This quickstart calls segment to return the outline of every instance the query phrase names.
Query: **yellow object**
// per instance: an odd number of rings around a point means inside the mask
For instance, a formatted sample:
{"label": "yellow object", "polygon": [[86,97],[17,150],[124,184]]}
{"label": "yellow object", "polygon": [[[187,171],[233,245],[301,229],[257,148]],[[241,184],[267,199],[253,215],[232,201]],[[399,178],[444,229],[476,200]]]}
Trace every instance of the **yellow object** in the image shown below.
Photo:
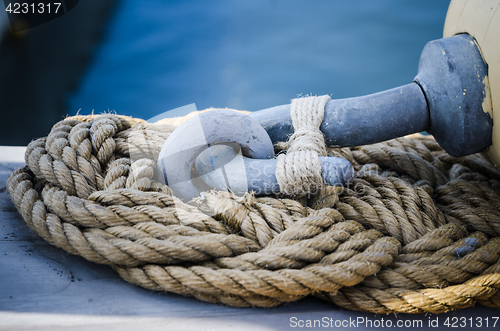
{"label": "yellow object", "polygon": [[448,10],[445,23],[443,36],[448,37],[462,33],[467,33],[474,37],[483,57],[483,59],[488,66],[488,75],[483,82],[485,85],[485,99],[483,103],[483,110],[489,113],[493,119],[492,144],[487,152],[490,158],[498,169],[500,166],[500,0],[452,0]]}

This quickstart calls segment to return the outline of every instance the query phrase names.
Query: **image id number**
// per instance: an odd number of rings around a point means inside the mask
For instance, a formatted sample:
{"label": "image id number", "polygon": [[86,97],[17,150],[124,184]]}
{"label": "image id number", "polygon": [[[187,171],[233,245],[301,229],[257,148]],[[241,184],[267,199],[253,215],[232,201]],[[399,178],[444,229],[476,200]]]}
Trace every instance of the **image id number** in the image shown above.
{"label": "image id number", "polygon": [[53,14],[51,13],[57,14],[60,8],[61,3],[45,3],[39,2],[41,3],[9,3],[6,8],[6,12],[13,14],[27,14],[29,13],[34,14],[38,13],[39,14]]}
{"label": "image id number", "polygon": [[444,326],[453,328],[474,327],[480,328],[483,327],[487,328],[491,327],[495,328],[500,317],[472,317],[468,318],[464,317],[448,317],[443,324]]}

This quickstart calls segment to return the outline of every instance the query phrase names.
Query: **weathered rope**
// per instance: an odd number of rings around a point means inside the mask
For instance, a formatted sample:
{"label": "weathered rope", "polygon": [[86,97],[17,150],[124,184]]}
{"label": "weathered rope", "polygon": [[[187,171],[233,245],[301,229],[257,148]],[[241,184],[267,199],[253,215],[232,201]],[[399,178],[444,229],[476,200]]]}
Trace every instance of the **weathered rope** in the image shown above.
{"label": "weathered rope", "polygon": [[[320,115],[314,115],[315,119],[293,119],[301,124],[297,135],[288,146],[288,154],[302,151],[293,140],[314,144],[315,156],[328,154],[349,159],[357,172],[350,187],[321,187],[316,196],[289,199],[246,195],[239,198],[227,192],[209,192],[187,204],[175,197],[169,188],[155,180],[156,160],[163,142],[176,127],[165,121],[153,124],[122,116],[103,115],[73,117],[56,124],[47,137],[33,141],[26,150],[26,166],[14,172],[8,180],[7,187],[12,200],[28,225],[49,243],[94,262],[111,265],[126,281],[154,290],[174,292],[209,302],[238,306],[270,307],[314,295],[344,308],[379,313],[437,313],[478,304],[500,308],[500,173],[479,154],[458,159],[448,156],[431,137],[417,136],[397,139],[375,145],[350,148],[318,148],[314,138],[321,123]],[[313,101],[314,109],[320,109],[325,99]],[[309,189],[319,182],[311,181],[304,188]]]}
{"label": "weathered rope", "polygon": [[292,100],[290,112],[294,129],[294,134],[290,137],[286,154],[277,155],[276,176],[282,195],[301,197],[307,194],[318,192],[322,186],[323,180],[321,174],[321,164],[319,156],[326,156],[327,154],[324,137],[320,129],[323,120],[325,104],[331,99],[328,95],[318,97],[314,96],[294,99]]}

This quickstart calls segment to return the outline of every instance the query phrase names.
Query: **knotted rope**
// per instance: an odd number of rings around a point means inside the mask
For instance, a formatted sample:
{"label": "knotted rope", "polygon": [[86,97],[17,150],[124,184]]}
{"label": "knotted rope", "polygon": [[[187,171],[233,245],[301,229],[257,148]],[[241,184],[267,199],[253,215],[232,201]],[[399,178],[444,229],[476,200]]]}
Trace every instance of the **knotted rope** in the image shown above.
{"label": "knotted rope", "polygon": [[326,156],[327,154],[324,137],[320,129],[323,120],[325,104],[331,99],[328,95],[318,97],[314,96],[294,99],[292,100],[290,112],[294,129],[294,133],[290,138],[288,142],[287,154],[281,154],[277,156],[276,176],[281,193],[288,196],[294,196],[301,197],[312,192],[318,192],[323,185],[323,180],[321,174],[321,164],[319,156]]}
{"label": "knotted rope", "polygon": [[[348,159],[357,171],[350,187],[323,187],[316,196],[294,198],[254,197],[251,193],[239,198],[227,192],[208,192],[186,204],[174,196],[169,188],[155,180],[155,165],[162,143],[175,128],[168,120],[153,124],[122,116],[101,115],[97,116],[76,116],[57,123],[47,137],[32,141],[26,151],[26,166],[15,171],[8,180],[7,187],[13,202],[30,228],[51,244],[93,262],[111,265],[125,280],[152,290],[173,292],[210,302],[238,306],[270,307],[313,295],[348,309],[385,313],[442,312],[478,304],[500,308],[500,180],[500,173],[479,154],[457,159],[447,155],[431,137],[418,136],[397,139],[374,145],[351,148],[326,148],[327,154]],[[302,140],[301,123],[294,141]],[[320,126],[314,121],[314,129],[308,129],[307,137]]]}

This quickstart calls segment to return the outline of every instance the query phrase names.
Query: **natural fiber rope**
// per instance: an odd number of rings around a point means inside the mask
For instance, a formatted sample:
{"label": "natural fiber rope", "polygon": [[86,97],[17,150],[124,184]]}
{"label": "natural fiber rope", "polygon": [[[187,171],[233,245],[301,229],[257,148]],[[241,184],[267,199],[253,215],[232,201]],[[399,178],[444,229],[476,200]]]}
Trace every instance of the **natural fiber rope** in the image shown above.
{"label": "natural fiber rope", "polygon": [[97,263],[109,264],[127,281],[149,289],[173,292],[211,302],[237,306],[269,307],[296,300],[312,294],[345,308],[380,313],[442,312],[478,304],[500,308],[500,181],[500,173],[479,154],[457,159],[446,154],[432,138],[420,136],[401,138],[378,144],[353,148],[326,148],[328,154],[349,159],[357,172],[350,187],[323,187],[316,196],[290,199],[258,198],[248,194],[240,198],[226,192],[209,192],[187,204],[173,196],[170,189],[155,180],[155,163],[162,144],[175,127],[164,120],[156,125],[117,115],[75,116],[56,124],[47,137],[33,141],[26,150],[26,166],[14,172],[6,184],[12,200],[28,225],[47,242]]}
{"label": "natural fiber rope", "polygon": [[321,164],[319,156],[326,156],[327,154],[324,137],[322,133],[319,129],[323,121],[325,105],[331,98],[327,95],[318,97],[312,96],[294,99],[292,100],[290,110],[294,132],[288,142],[287,153],[278,155],[275,175],[282,194],[286,196],[304,197],[307,194],[318,192],[323,185],[323,180],[321,174]]}

